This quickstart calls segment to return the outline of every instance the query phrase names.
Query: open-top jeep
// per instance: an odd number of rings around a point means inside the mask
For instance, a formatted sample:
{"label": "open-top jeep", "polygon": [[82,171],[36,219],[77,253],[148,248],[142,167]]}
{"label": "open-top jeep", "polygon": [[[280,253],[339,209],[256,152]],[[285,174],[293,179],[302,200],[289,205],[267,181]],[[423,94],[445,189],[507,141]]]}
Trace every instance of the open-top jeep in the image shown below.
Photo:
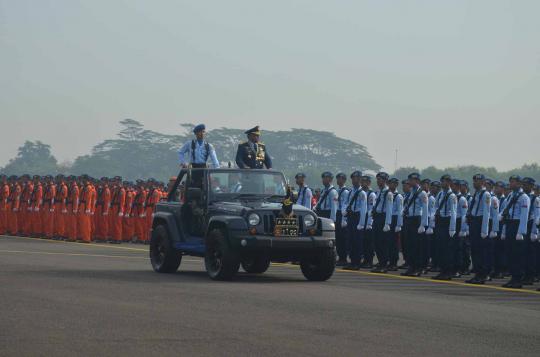
{"label": "open-top jeep", "polygon": [[331,220],[318,217],[313,211],[294,204],[292,214],[283,215],[282,205],[287,193],[286,180],[281,172],[268,170],[212,169],[182,169],[170,190],[167,200],[158,204],[153,219],[150,252],[151,263],[154,270],[161,273],[172,273],[177,271],[183,255],[203,257],[207,273],[213,280],[229,280],[236,274],[241,266],[248,273],[264,273],[272,262],[299,262],[302,273],[308,280],[325,281],[331,277],[335,268],[335,226]]}

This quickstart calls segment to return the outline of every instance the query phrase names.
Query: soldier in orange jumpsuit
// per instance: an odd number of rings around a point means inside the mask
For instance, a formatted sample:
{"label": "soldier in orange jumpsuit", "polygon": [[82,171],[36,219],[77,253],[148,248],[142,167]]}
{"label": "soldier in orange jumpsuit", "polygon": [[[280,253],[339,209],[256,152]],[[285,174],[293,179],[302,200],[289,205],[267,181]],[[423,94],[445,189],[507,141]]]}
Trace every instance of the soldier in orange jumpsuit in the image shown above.
{"label": "soldier in orange jumpsuit", "polygon": [[21,186],[16,176],[12,176],[12,184],[10,192],[9,204],[8,221],[8,230],[11,235],[18,235],[20,232],[19,223],[19,215],[21,196]]}
{"label": "soldier in orange jumpsuit", "polygon": [[49,175],[45,177],[46,183],[43,196],[43,204],[41,217],[43,234],[47,239],[52,239],[54,234],[54,216],[55,208],[56,186],[52,176]]}
{"label": "soldier in orange jumpsuit", "polygon": [[32,195],[34,190],[34,186],[33,182],[28,175],[24,175],[25,183],[22,192],[22,198],[19,223],[21,227],[22,233],[25,236],[30,236],[32,229]]}
{"label": "soldier in orange jumpsuit", "polygon": [[150,237],[149,236],[150,230],[152,227],[152,223],[153,215],[155,208],[156,204],[161,200],[161,194],[159,188],[160,187],[156,187],[157,183],[153,179],[149,183],[149,192],[147,197],[146,210],[146,221],[145,232],[146,234],[144,243],[148,243]]}
{"label": "soldier in orange jumpsuit", "polygon": [[132,183],[127,181],[123,183],[126,188],[126,198],[124,210],[123,229],[122,227],[123,235],[123,241],[128,242],[132,241],[134,234],[134,220],[132,214],[133,205],[135,196],[135,192],[134,192]]}
{"label": "soldier in orange jumpsuit", "polygon": [[7,177],[4,175],[0,175],[0,235],[6,235],[8,228],[8,207],[9,207],[8,203],[10,195],[10,187],[8,183]]}
{"label": "soldier in orange jumpsuit", "polygon": [[95,238],[96,227],[95,224],[95,214],[97,198],[97,191],[96,187],[98,183],[97,179],[90,178],[91,190],[91,201],[90,205],[91,213],[90,221],[91,231],[90,231],[92,242]]}
{"label": "soldier in orange jumpsuit", "polygon": [[75,177],[71,175],[67,200],[66,203],[67,210],[66,219],[66,233],[69,241],[76,241],[77,237],[77,217],[79,206],[79,195],[80,191]]}
{"label": "soldier in orange jumpsuit", "polygon": [[58,175],[57,178],[55,202],[54,219],[54,235],[56,239],[67,239],[66,231],[66,227],[67,209],[66,203],[68,196],[68,189],[63,175]]}
{"label": "soldier in orange jumpsuit", "polygon": [[34,175],[34,189],[32,194],[31,205],[31,236],[36,237],[41,237],[42,233],[43,233],[41,211],[43,203],[43,187],[40,176]]}
{"label": "soldier in orange jumpsuit", "polygon": [[97,241],[106,241],[109,236],[109,214],[111,203],[111,192],[108,185],[108,178],[102,177],[97,190],[97,196],[95,213],[94,218],[95,222],[96,230],[95,236]]}
{"label": "soldier in orange jumpsuit", "polygon": [[82,175],[82,189],[79,198],[78,221],[78,236],[82,242],[87,243],[91,243],[91,221],[93,198],[93,189],[90,178],[86,175]]}
{"label": "soldier in orange jumpsuit", "polygon": [[147,192],[143,181],[138,179],[135,194],[132,213],[134,224],[134,228],[135,234],[138,242],[146,242],[146,201],[148,192]]}
{"label": "soldier in orange jumpsuit", "polygon": [[122,240],[123,232],[123,220],[126,197],[126,191],[122,184],[122,177],[116,176],[114,180],[111,202],[111,211],[109,224],[111,237],[111,243],[120,243]]}

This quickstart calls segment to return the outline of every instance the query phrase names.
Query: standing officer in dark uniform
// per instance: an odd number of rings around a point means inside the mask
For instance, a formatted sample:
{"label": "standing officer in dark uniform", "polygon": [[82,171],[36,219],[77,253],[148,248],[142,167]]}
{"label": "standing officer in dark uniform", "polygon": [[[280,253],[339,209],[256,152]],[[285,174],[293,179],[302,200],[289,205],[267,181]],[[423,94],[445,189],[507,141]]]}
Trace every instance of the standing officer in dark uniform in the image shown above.
{"label": "standing officer in dark uniform", "polygon": [[272,161],[268,153],[264,144],[259,142],[261,133],[258,126],[244,132],[248,137],[248,141],[240,144],[236,156],[236,162],[239,168],[244,169],[263,169],[265,166],[268,170],[272,168]]}

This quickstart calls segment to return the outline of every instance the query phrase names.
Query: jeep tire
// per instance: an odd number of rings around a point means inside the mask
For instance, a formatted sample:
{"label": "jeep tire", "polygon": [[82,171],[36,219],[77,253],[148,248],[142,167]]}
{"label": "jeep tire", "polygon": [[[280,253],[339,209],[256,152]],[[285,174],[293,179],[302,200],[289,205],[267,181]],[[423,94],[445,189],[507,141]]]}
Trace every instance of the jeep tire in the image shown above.
{"label": "jeep tire", "polygon": [[214,229],[208,233],[206,240],[206,249],[204,261],[206,270],[210,278],[214,280],[229,280],[233,278],[239,270],[240,264],[240,260],[238,252],[233,249],[229,244],[224,233],[219,229]]}
{"label": "jeep tire", "polygon": [[261,254],[252,254],[247,256],[242,259],[242,267],[247,273],[254,274],[261,274],[267,271],[270,265],[270,259],[268,256]]}
{"label": "jeep tire", "polygon": [[149,251],[151,263],[154,271],[161,273],[173,273],[177,271],[181,263],[182,257],[181,253],[177,251],[172,247],[167,228],[163,225],[159,225],[153,230],[152,234]]}
{"label": "jeep tire", "polygon": [[302,258],[300,262],[301,271],[306,279],[312,281],[325,281],[329,279],[333,274],[335,269],[336,259],[336,254],[334,249],[324,249],[319,251],[308,256]]}

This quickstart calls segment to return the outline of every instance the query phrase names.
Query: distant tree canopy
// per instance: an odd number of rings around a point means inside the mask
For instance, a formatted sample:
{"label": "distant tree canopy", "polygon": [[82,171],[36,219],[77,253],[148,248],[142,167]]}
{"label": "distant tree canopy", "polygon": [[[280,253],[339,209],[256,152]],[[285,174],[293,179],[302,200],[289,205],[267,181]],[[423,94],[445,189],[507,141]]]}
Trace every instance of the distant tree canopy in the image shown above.
{"label": "distant tree canopy", "polygon": [[1,172],[12,175],[33,174],[43,175],[50,174],[56,174],[58,170],[56,158],[51,153],[51,148],[50,146],[39,141],[26,141],[18,150],[17,156],[9,161],[9,162],[5,167],[1,169]]}
{"label": "distant tree canopy", "polygon": [[[34,174],[89,174],[95,177],[119,175],[131,180],[154,177],[163,181],[178,173],[179,168],[177,151],[184,143],[193,137],[191,131],[194,125],[187,123],[180,125],[183,131],[176,135],[168,135],[145,129],[141,123],[132,119],[120,120],[121,128],[116,138],[104,141],[94,146],[90,154],[77,157],[71,166],[67,165],[59,166],[57,161],[51,153],[50,146],[38,141],[34,142],[28,141],[21,146],[16,157],[0,170],[1,173],[20,175],[25,173]],[[304,172],[308,177],[309,184],[315,186],[319,184],[321,171],[342,172],[349,173],[355,170],[378,172],[381,167],[374,160],[365,147],[355,142],[337,137],[333,133],[306,129],[294,129],[287,131],[263,131],[262,140],[267,146],[274,163],[274,168],[283,171],[291,180],[297,172]],[[483,173],[494,179],[507,180],[510,175],[517,174],[540,179],[540,166],[535,163],[505,172],[500,172],[493,168],[486,168],[475,166],[464,166],[441,169],[431,166],[421,170],[414,167],[399,168],[393,175],[403,180],[412,171],[420,172],[424,178],[438,179],[446,172],[454,177],[470,180],[475,173]],[[215,146],[219,160],[225,168],[229,162],[234,166],[237,144],[247,139],[242,129],[219,128],[208,132],[208,141]]]}

